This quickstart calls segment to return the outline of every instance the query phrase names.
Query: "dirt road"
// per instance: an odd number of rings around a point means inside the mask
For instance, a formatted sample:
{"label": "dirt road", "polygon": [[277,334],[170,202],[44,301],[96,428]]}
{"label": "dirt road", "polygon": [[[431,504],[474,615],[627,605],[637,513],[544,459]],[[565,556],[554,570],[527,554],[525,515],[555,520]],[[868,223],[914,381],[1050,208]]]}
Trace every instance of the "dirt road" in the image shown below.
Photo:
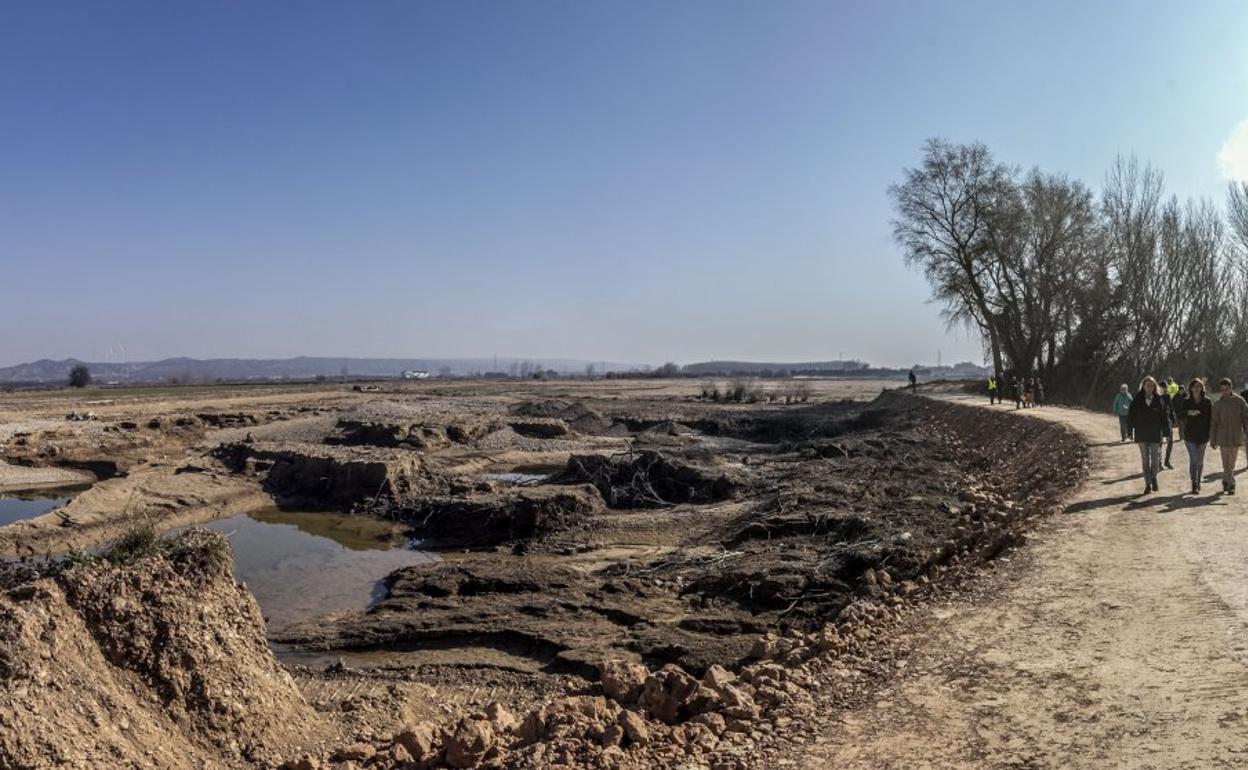
{"label": "dirt road", "polygon": [[1188,494],[1187,455],[1181,444],[1174,449],[1174,469],[1162,472],[1160,492],[1144,497],[1136,446],[1119,443],[1114,417],[1075,410],[1046,408],[1033,411],[1038,418],[1064,421],[1085,434],[1093,448],[1094,472],[1064,513],[1045,523],[1007,571],[1007,582],[988,599],[934,607],[905,640],[915,648],[904,673],[881,692],[875,703],[824,728],[816,746],[797,765],[813,768],[1228,768],[1248,765],[1248,495],[1222,497],[1216,475],[1221,465],[1214,452],[1207,459],[1205,492],[1198,498]]}

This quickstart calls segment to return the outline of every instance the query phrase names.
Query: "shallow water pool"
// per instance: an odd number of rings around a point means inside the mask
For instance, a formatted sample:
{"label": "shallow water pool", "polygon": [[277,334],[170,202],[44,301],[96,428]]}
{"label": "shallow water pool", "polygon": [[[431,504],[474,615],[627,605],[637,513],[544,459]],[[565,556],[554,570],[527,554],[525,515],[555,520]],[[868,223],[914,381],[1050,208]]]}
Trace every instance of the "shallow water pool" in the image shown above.
{"label": "shallow water pool", "polygon": [[316,512],[295,512],[271,510],[216,520],[203,526],[229,536],[233,552],[235,577],[253,592],[271,630],[327,614],[365,609],[384,595],[383,578],[401,567],[438,562],[437,555],[417,549],[403,537],[401,528],[392,523],[366,517]]}
{"label": "shallow water pool", "polygon": [[0,493],[0,527],[14,522],[39,516],[49,512],[67,503],[84,488],[60,488],[28,492]]}

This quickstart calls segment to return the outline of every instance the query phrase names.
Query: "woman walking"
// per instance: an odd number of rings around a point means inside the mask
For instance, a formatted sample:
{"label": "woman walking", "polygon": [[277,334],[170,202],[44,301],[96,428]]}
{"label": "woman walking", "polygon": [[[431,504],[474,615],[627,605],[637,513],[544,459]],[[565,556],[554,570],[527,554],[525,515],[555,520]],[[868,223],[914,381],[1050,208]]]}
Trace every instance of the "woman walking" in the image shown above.
{"label": "woman walking", "polygon": [[1192,494],[1200,494],[1204,457],[1210,437],[1212,405],[1206,396],[1203,381],[1195,377],[1189,384],[1185,398],[1181,393],[1177,401],[1179,411],[1178,416],[1181,436],[1189,456],[1189,474],[1192,487]]}
{"label": "woman walking", "polygon": [[1132,396],[1130,395],[1128,385],[1124,383],[1120,387],[1120,389],[1113,402],[1113,412],[1117,416],[1119,421],[1121,441],[1125,442],[1132,437],[1130,426],[1129,411],[1132,401]]}
{"label": "woman walking", "polygon": [[1169,431],[1169,420],[1166,408],[1159,394],[1157,381],[1151,376],[1146,376],[1142,382],[1138,393],[1131,403],[1128,414],[1131,429],[1140,452],[1143,474],[1146,486],[1143,494],[1158,490],[1157,478],[1160,468],[1160,452],[1163,430]]}
{"label": "woman walking", "polygon": [[1234,470],[1240,446],[1245,443],[1245,434],[1248,429],[1248,404],[1240,395],[1233,392],[1232,383],[1229,378],[1223,378],[1219,383],[1219,400],[1212,405],[1210,436],[1210,446],[1216,450],[1220,449],[1223,472],[1222,486],[1225,493],[1234,495],[1235,485]]}

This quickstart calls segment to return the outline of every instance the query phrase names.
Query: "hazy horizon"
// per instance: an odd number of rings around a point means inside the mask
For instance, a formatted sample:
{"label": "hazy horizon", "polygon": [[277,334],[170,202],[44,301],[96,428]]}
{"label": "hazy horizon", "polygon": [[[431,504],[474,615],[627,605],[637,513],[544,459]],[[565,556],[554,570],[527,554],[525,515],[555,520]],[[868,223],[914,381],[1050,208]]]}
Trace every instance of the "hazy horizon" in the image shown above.
{"label": "hazy horizon", "polygon": [[906,269],[890,236],[888,190],[930,136],[987,143],[1004,162],[1066,173],[1096,187],[1116,155],[1135,154],[1164,171],[1170,193],[1221,199],[1228,178],[1248,179],[1248,8],[1221,0],[1192,9],[1160,2],[1056,3],[1029,7],[983,2],[858,4],[721,2],[598,4],[211,4],[94,3],[12,4],[0,9],[0,297],[11,332],[0,338],[0,367],[46,358],[126,359],[335,357],[580,359],[651,363],[717,360],[805,361],[855,358],[886,366],[983,359],[977,335],[946,332],[923,276]]}

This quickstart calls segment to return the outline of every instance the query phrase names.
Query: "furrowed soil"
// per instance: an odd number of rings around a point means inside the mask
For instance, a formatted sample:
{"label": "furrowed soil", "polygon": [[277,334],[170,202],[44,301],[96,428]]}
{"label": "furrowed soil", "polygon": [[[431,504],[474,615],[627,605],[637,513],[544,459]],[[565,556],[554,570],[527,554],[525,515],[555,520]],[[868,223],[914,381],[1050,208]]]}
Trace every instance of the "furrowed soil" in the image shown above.
{"label": "furrowed soil", "polygon": [[[0,528],[0,553],[24,558],[4,565],[0,621],[0,766],[389,768],[410,767],[771,767],[780,764],[897,766],[868,752],[882,741],[828,720],[873,702],[939,634],[917,631],[936,608],[989,589],[1032,529],[1082,481],[1089,452],[1081,435],[1054,419],[1041,420],[882,389],[881,383],[814,382],[810,400],[721,403],[699,397],[698,382],[641,380],[549,383],[456,381],[409,384],[170,389],[18,394],[0,397],[0,451],[10,484],[96,480],[61,509]],[[320,613],[261,606],[231,579],[230,538],[257,537],[261,527],[239,528],[227,537],[195,532],[139,549],[106,550],[112,541],[148,529],[164,532],[281,507],[280,524],[298,527],[302,510],[382,521],[434,556],[390,571],[354,608]],[[905,745],[902,721],[879,715]],[[306,514],[309,532],[335,520]],[[59,702],[71,703],[73,718],[54,718]],[[104,672],[81,687],[85,671]]]}

